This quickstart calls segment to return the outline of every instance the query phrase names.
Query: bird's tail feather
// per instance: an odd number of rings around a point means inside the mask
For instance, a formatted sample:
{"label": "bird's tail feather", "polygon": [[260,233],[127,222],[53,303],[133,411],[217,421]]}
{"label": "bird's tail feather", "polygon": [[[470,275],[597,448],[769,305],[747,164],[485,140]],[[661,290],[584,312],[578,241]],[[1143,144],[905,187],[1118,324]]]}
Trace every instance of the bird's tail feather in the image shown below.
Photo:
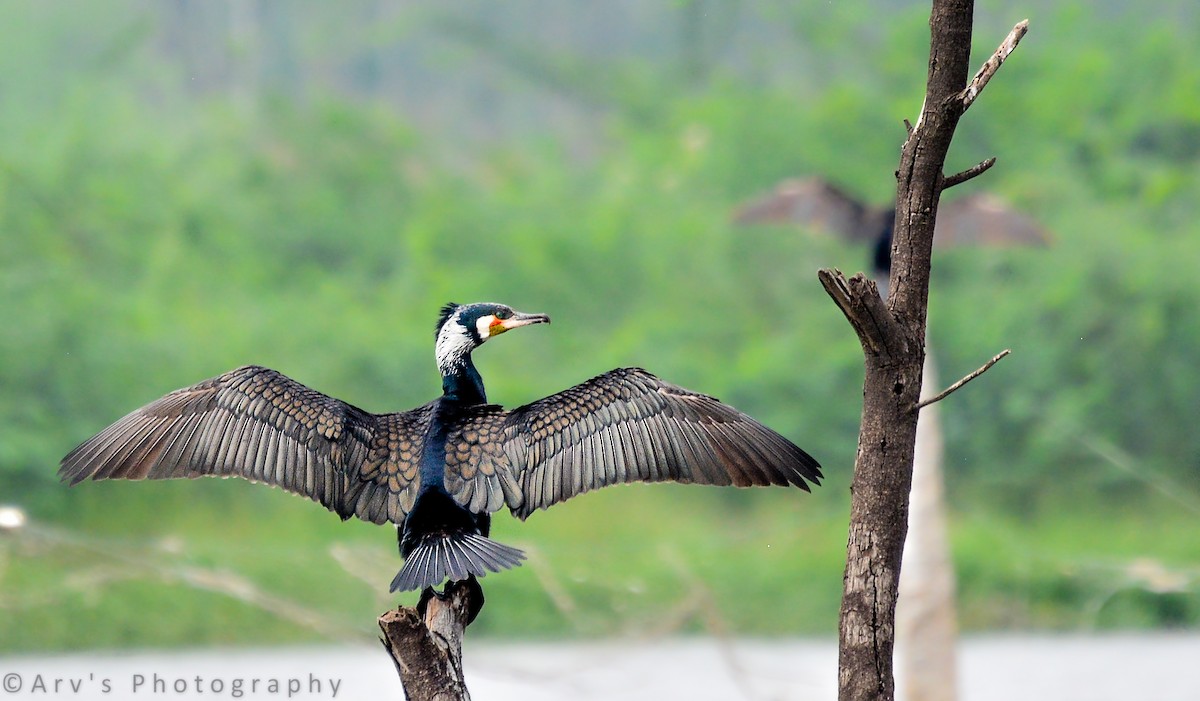
{"label": "bird's tail feather", "polygon": [[519,566],[526,556],[522,551],[474,533],[458,533],[449,535],[429,535],[409,553],[402,568],[391,583],[390,592],[419,590],[435,586],[447,579],[454,581],[464,580],[471,576],[483,577],[489,572],[496,572]]}

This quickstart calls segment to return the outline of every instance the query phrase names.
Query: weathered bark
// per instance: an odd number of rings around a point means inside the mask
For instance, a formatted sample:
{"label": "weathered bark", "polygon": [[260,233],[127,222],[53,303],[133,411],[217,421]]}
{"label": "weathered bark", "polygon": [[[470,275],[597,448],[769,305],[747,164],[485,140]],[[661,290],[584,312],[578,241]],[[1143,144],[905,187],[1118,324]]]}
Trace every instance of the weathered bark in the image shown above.
{"label": "weathered bark", "polygon": [[909,329],[900,326],[878,296],[875,285],[860,273],[847,281],[840,273],[823,270],[819,275],[828,292],[836,300],[859,335],[865,352],[864,406],[853,480],[850,523],[839,634],[839,697],[843,699],[889,699],[893,698],[892,653],[894,637],[894,609],[897,595],[899,566],[905,536],[916,420],[915,408],[920,387],[923,350]]}
{"label": "weathered bark", "polygon": [[[818,277],[853,327],[864,350],[865,363],[862,422],[852,484],[852,499],[839,633],[839,699],[892,699],[894,695],[893,658],[896,604],[900,566],[906,531],[922,372],[933,232],[940,194],[946,185],[943,164],[959,118],[1024,33],[1024,23],[1018,26],[984,68],[967,84],[973,5],[972,0],[932,0],[930,57],[925,101],[903,147],[897,175],[897,201],[888,302],[884,304],[874,284],[858,273],[847,281],[838,270],[819,270]],[[955,184],[973,175],[953,175]],[[987,168],[979,165],[972,174],[982,173]]]}
{"label": "weathered bark", "polygon": [[464,630],[480,606],[482,593],[476,582],[468,581],[447,584],[444,597],[429,598],[423,615],[417,608],[400,607],[379,617],[378,622],[384,636],[381,641],[392,657],[409,701],[469,701],[470,697],[464,680],[461,648]]}

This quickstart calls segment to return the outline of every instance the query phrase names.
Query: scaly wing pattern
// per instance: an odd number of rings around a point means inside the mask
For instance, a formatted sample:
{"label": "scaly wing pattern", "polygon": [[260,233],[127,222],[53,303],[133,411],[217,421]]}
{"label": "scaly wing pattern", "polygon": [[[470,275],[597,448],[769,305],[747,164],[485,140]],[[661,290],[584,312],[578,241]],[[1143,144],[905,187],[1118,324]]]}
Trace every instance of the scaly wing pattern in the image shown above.
{"label": "scaly wing pattern", "polygon": [[544,508],[590,490],[617,483],[670,481],[714,485],[795,485],[808,491],[807,482],[819,483],[821,474],[818,462],[786,438],[717,399],[669,384],[639,368],[616,369],[569,389],[509,412],[505,424],[505,451],[520,486],[519,500],[505,494],[513,513],[523,519],[536,509]]}
{"label": "scaly wing pattern", "polygon": [[505,429],[509,414],[495,404],[469,408],[461,421],[448,428],[445,442],[446,460],[444,486],[457,502],[474,513],[494,512],[506,504],[520,500],[520,489],[511,459],[505,449]]}
{"label": "scaly wing pattern", "polygon": [[169,394],[133,412],[80,445],[63,459],[58,476],[72,485],[86,479],[155,479],[235,476],[280,487],[314,500],[344,518],[354,515],[373,522],[402,522],[415,497],[427,407],[400,414],[374,415],[313,390],[271,369],[248,365]]}

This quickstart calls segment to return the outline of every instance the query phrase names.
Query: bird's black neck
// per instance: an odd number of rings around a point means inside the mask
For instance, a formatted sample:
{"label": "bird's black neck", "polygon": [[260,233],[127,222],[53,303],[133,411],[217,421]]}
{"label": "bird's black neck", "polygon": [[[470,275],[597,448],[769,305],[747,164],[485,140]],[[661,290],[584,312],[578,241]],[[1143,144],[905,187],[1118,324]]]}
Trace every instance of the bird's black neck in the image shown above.
{"label": "bird's black neck", "polygon": [[444,397],[465,404],[487,404],[486,394],[482,378],[472,362],[471,355],[467,353],[443,370],[442,383]]}

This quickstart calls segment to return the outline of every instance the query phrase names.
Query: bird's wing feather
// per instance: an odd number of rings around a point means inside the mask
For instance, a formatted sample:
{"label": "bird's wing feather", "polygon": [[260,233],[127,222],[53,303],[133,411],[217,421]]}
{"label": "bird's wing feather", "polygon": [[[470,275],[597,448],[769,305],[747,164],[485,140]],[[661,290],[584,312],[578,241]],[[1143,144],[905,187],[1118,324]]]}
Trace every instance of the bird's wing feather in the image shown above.
{"label": "bird's wing feather", "polygon": [[977,193],[941,204],[938,212],[935,245],[939,247],[965,246],[990,246],[994,247],[1021,246],[1043,247],[1053,241],[1050,232],[1028,216],[1018,211],[994,195]]}
{"label": "bird's wing feather", "polygon": [[464,415],[447,429],[445,440],[445,469],[444,486],[457,502],[474,513],[494,512],[506,504],[519,499],[519,487],[509,456],[505,453],[504,434],[507,413],[495,404],[466,408]]}
{"label": "bird's wing feather", "polygon": [[791,179],[779,183],[773,191],[738,207],[732,219],[738,224],[794,224],[823,233],[835,234],[850,242],[874,241],[882,221],[882,212],[865,204],[831,182],[818,177]]}
{"label": "bird's wing feather", "polygon": [[806,480],[818,484],[821,475],[818,463],[786,438],[720,401],[667,383],[639,368],[616,369],[569,389],[509,412],[505,424],[505,453],[520,485],[519,499],[505,498],[513,513],[522,519],[533,512],[590,490],[617,483],[670,481],[715,485],[795,485],[808,490]]}
{"label": "bird's wing feather", "polygon": [[376,416],[377,424],[365,460],[350,466],[353,486],[346,499],[353,513],[361,519],[377,523],[392,522],[400,525],[413,508],[421,486],[419,469],[432,412],[430,404],[410,411]]}
{"label": "bird's wing feather", "polygon": [[422,410],[378,416],[313,390],[271,369],[248,365],[169,394],[133,412],[80,445],[63,459],[58,476],[72,485],[86,479],[158,479],[209,476],[234,476],[274,485],[309,498],[347,519],[352,514],[373,522],[402,521],[415,495],[422,432]]}

